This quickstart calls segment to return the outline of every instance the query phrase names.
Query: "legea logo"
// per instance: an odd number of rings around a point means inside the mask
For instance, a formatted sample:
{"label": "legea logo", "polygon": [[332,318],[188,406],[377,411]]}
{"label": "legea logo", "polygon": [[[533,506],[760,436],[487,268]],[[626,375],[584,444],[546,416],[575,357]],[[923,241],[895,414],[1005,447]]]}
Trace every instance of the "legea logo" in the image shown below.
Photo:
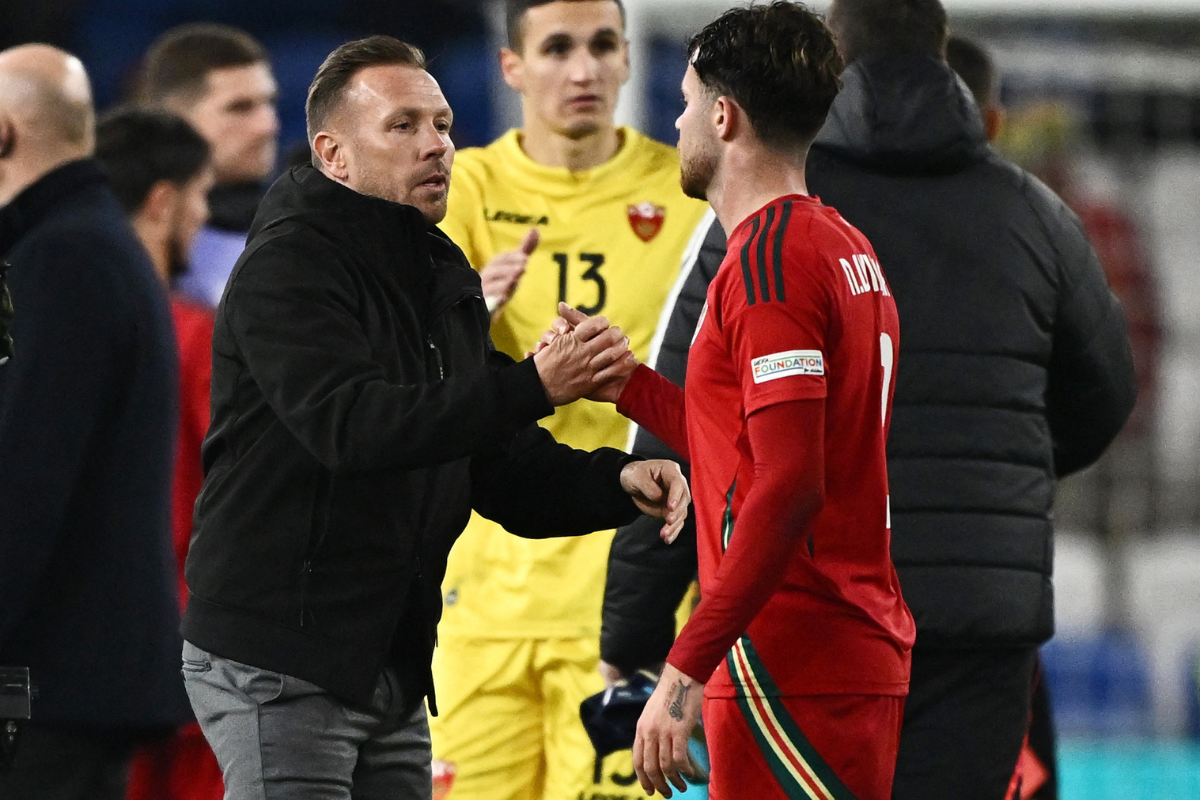
{"label": "legea logo", "polygon": [[755,384],[790,376],[825,376],[823,354],[818,350],[792,350],[752,359],[751,366]]}

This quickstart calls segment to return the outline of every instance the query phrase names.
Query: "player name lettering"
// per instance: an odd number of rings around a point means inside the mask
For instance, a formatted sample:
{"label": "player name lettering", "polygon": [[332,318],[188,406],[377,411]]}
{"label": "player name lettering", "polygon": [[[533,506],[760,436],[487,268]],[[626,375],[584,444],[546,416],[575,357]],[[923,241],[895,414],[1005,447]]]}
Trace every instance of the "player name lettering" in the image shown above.
{"label": "player name lettering", "polygon": [[495,222],[504,222],[525,225],[545,226],[549,224],[548,216],[544,215],[539,216],[523,214],[503,210],[491,211],[484,209],[485,220]]}
{"label": "player name lettering", "polygon": [[751,363],[752,373],[755,384],[790,376],[821,376],[825,374],[822,351],[813,350],[792,350],[753,359]]}
{"label": "player name lettering", "polygon": [[853,296],[869,291],[881,292],[885,296],[891,296],[878,262],[870,256],[865,254],[854,254],[852,258],[853,263],[843,258],[839,259]]}

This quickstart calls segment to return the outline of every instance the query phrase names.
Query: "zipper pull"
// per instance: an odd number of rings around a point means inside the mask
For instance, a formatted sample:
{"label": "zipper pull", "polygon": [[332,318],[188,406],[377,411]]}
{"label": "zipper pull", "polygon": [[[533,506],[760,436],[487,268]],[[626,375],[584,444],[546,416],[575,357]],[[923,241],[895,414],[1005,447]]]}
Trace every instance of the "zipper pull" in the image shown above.
{"label": "zipper pull", "polygon": [[444,379],[444,366],[442,357],[440,352],[429,336],[427,334],[427,343],[429,348],[435,356],[438,368],[439,380]]}

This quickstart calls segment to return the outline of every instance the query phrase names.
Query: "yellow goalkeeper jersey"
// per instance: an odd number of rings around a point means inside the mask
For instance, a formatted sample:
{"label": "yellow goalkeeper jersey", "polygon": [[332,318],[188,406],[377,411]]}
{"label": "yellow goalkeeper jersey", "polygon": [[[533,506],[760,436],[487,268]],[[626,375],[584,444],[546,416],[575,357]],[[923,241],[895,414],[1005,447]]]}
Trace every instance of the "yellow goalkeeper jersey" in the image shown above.
{"label": "yellow goalkeeper jersey", "polygon": [[[556,306],[561,299],[591,315],[602,314],[624,330],[637,357],[645,361],[668,293],[679,273],[685,249],[708,205],[685,196],[679,186],[679,160],[676,150],[628,128],[621,128],[622,146],[606,164],[579,173],[537,164],[522,151],[519,131],[512,130],[487,147],[460,150],[453,166],[448,213],[441,228],[463,249],[472,265],[480,270],[494,255],[516,249],[531,227],[539,229],[540,241],[514,294],[491,328],[496,347],[518,359],[532,348],[557,315]],[[444,613],[440,628],[445,635],[504,638],[590,637],[598,635],[611,531],[581,537],[533,541],[520,538],[475,514],[451,553],[443,587]],[[580,400],[541,422],[559,441],[580,449],[625,448],[630,424],[610,405]]]}

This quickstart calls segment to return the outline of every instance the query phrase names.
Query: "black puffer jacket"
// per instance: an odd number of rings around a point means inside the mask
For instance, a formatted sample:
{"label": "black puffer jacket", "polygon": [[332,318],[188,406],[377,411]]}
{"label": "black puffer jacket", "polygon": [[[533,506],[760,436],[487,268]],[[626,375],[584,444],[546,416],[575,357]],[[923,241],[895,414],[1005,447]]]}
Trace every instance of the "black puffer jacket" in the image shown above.
{"label": "black puffer jacket", "polygon": [[304,166],[283,175],[267,193],[218,311],[213,343],[212,425],[203,447],[206,482],[197,503],[195,532],[185,568],[190,594],[184,625],[185,639],[218,655],[311,681],[352,703],[367,704],[382,666],[394,665],[413,700],[431,692],[430,660],[441,610],[440,587],[449,551],[473,509],[525,537],[579,534],[630,522],[638,511],[619,486],[619,471],[632,457],[612,449],[586,453],[557,444],[534,420],[552,412],[531,359],[517,365],[491,347],[480,282],[459,249],[412,208],[359,194]]}
{"label": "black puffer jacket", "polygon": [[977,110],[964,87],[945,63],[914,56],[873,56],[853,63],[808,160],[808,188],[863,232],[873,244],[894,294],[901,321],[900,350],[888,453],[894,558],[905,598],[917,621],[919,646],[1036,645],[1053,634],[1051,510],[1057,478],[1095,462],[1132,411],[1137,389],[1123,315],[1075,215],[1039,181],[995,155],[986,143]]}

